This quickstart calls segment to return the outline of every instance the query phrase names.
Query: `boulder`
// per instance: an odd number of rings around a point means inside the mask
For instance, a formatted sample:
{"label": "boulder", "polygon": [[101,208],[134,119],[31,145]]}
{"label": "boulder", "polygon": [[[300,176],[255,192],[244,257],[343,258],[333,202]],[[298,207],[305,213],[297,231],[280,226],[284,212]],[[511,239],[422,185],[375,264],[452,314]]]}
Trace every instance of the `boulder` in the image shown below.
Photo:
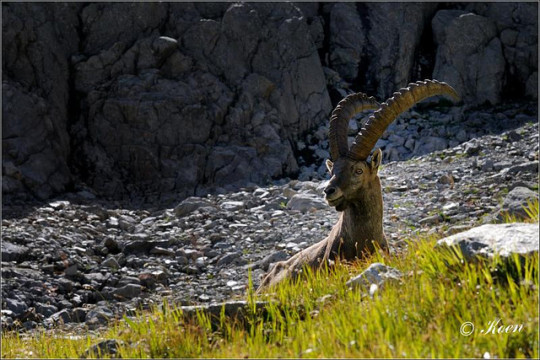
{"label": "boulder", "polygon": [[315,210],[328,208],[327,203],[322,199],[320,195],[317,195],[309,193],[300,193],[295,195],[289,200],[287,204],[287,208],[291,210],[295,210],[303,212],[312,211],[310,210],[317,209]]}
{"label": "boulder", "polygon": [[479,257],[491,257],[497,253],[503,257],[508,257],[513,254],[517,254],[525,256],[537,252],[539,247],[539,228],[538,223],[534,224],[522,223],[512,223],[508,224],[486,224],[442,239],[437,242],[437,246],[459,246],[464,256],[469,260]]}
{"label": "boulder", "polygon": [[538,192],[533,191],[525,187],[518,186],[511,190],[506,196],[500,210],[498,215],[498,219],[504,219],[505,215],[514,216],[518,218],[528,218],[528,216],[524,209],[527,208],[527,201],[531,201],[538,200],[539,197]]}
{"label": "boulder", "polygon": [[208,200],[203,198],[195,197],[189,197],[184,200],[178,205],[174,208],[175,216],[182,217],[186,216],[202,207],[206,207],[215,206]]}

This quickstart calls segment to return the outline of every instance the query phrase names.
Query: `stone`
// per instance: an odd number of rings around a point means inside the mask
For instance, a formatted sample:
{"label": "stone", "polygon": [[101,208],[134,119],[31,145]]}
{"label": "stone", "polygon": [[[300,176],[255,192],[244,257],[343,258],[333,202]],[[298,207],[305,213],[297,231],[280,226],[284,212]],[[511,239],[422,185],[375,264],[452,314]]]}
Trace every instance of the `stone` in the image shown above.
{"label": "stone", "polygon": [[538,166],[539,162],[537,161],[531,161],[512,166],[507,169],[508,174],[514,174],[519,172],[538,173]]}
{"label": "stone", "polygon": [[419,224],[424,225],[435,225],[442,221],[441,215],[435,214],[421,219],[420,221],[419,219]]}
{"label": "stone", "polygon": [[[86,57],[75,66],[75,86],[82,94],[86,119],[75,126],[84,143],[74,149],[79,156],[86,159],[96,167],[98,176],[91,175],[88,182],[102,194],[117,197],[124,193],[173,192],[182,198],[215,186],[236,188],[247,183],[295,173],[298,167],[285,133],[296,139],[315,124],[323,122],[331,107],[321,63],[306,17],[292,4],[275,5],[240,3],[229,5],[219,20],[201,21],[197,8],[188,5],[156,8],[152,6],[137,7],[111,6],[106,9],[107,15],[93,7],[85,8],[81,17],[84,31]],[[106,35],[97,24],[103,24],[116,12],[123,14],[122,21],[115,23],[114,30],[125,34],[119,37]],[[178,41],[154,35],[166,28],[178,30]],[[151,16],[145,16],[143,21],[134,23],[130,16],[138,16],[143,8],[152,9]],[[116,84],[102,93],[93,90],[106,83]],[[147,88],[140,99],[139,87]],[[231,48],[240,56],[229,56]],[[284,45],[288,52],[275,51]]]}
{"label": "stone", "polygon": [[448,146],[448,140],[444,138],[432,136],[423,137],[418,139],[415,143],[415,147],[412,155],[422,155],[440,150],[445,150]]}
{"label": "stone", "polygon": [[65,269],[64,272],[65,276],[69,277],[73,277],[77,275],[78,275],[78,266],[77,264],[73,264]]}
{"label": "stone", "polygon": [[120,250],[118,242],[114,239],[110,237],[107,237],[104,241],[103,245],[112,253],[118,253]]}
{"label": "stone", "polygon": [[320,195],[317,195],[305,193],[298,193],[300,194],[293,195],[291,199],[287,202],[287,208],[291,210],[295,210],[303,212],[311,211],[313,209],[324,209],[329,207],[323,199],[322,199]]}
{"label": "stone", "polygon": [[469,156],[478,154],[478,153],[481,149],[481,148],[480,144],[473,142],[469,142],[465,143],[465,151],[468,156],[469,154]]}
{"label": "stone", "polygon": [[18,316],[23,314],[28,308],[28,307],[23,301],[15,299],[9,298],[5,299],[4,300],[8,310],[12,311],[15,316]]}
{"label": "stone", "polygon": [[350,287],[357,288],[369,288],[373,284],[377,285],[378,288],[382,288],[383,284],[389,281],[398,281],[402,277],[402,273],[398,270],[394,268],[385,265],[381,263],[373,263],[364,271],[360,274],[354,277],[347,281],[346,285]]}
{"label": "stone", "polygon": [[167,247],[169,241],[161,240],[132,240],[127,242],[123,248],[123,253],[128,255],[131,254],[145,253],[150,252],[153,248],[158,247]]}
{"label": "stone", "polygon": [[526,95],[534,99],[538,98],[538,73],[539,72],[535,71],[529,77],[526,83],[525,92]]}
{"label": "stone", "polygon": [[219,259],[216,264],[218,266],[223,266],[228,265],[232,263],[240,264],[244,264],[248,262],[246,260],[242,258],[242,253],[239,251],[236,252],[231,252],[226,254]]}
{"label": "stone", "polygon": [[[497,29],[500,33],[507,67],[509,73],[508,78],[511,83],[509,85],[519,91],[523,91],[523,87],[537,70],[538,58],[537,50],[538,38],[538,30],[537,32],[538,20],[536,14],[537,8],[537,4],[515,3],[502,3],[495,6],[482,7],[477,4],[467,6],[476,13],[491,19],[495,22]],[[536,87],[531,96],[537,91]]]}
{"label": "stone", "polygon": [[526,214],[524,207],[527,208],[527,201],[532,201],[539,198],[538,192],[529,189],[525,187],[518,186],[514,188],[507,194],[499,211],[498,218],[503,220],[505,215],[515,216],[515,217],[523,219],[523,218],[528,218],[527,212]]}
{"label": "stone", "polygon": [[235,211],[243,209],[245,209],[246,206],[244,202],[242,201],[227,201],[222,203],[221,203],[220,207],[224,210],[231,211]]}
{"label": "stone", "polygon": [[115,339],[107,339],[109,340],[104,340],[96,344],[85,350],[81,357],[85,358],[92,357],[96,357],[100,358],[107,357],[114,357],[118,353],[119,349],[124,343]]}
{"label": "stone", "polygon": [[289,256],[287,252],[283,250],[279,250],[281,251],[274,252],[264,258],[258,262],[258,266],[265,271],[269,270],[269,266],[273,263],[280,261],[286,260]]}
{"label": "stone", "polygon": [[99,306],[97,307],[92,309],[88,311],[86,318],[87,323],[91,320],[96,323],[101,324],[107,324],[109,320],[113,319],[113,312],[108,308],[103,306]]}
{"label": "stone", "polygon": [[6,241],[2,241],[1,245],[2,259],[3,262],[16,261],[16,262],[24,260],[29,252],[29,249],[25,246],[17,245]]}
{"label": "stone", "polygon": [[35,307],[37,312],[45,317],[49,317],[55,313],[58,312],[58,308],[56,306],[49,304],[38,303]]}
{"label": "stone", "polygon": [[51,321],[55,324],[61,322],[59,323],[65,324],[71,322],[71,313],[67,309],[63,309],[58,312],[55,313],[49,317],[50,321]]}
{"label": "stone", "polygon": [[142,289],[141,285],[137,284],[128,284],[126,285],[121,287],[114,290],[113,294],[122,298],[129,299],[139,296],[141,293]]}
{"label": "stone", "polygon": [[176,216],[181,217],[186,216],[202,207],[213,206],[211,202],[205,199],[196,197],[189,197],[181,202],[178,206],[175,207],[174,211]]}
{"label": "stone", "polygon": [[83,308],[79,307],[80,308],[76,308],[72,309],[71,313],[71,317],[72,321],[81,323],[85,322],[87,314],[89,310],[87,308]]}
{"label": "stone", "polygon": [[496,253],[503,257],[509,257],[513,254],[524,256],[530,255],[538,252],[539,244],[539,229],[538,224],[516,223],[508,224],[486,224],[442,239],[437,242],[437,246],[459,246],[463,254],[468,260],[472,260],[476,257],[492,257]]}
{"label": "stone", "polygon": [[107,257],[101,264],[102,266],[113,269],[117,269],[121,267],[115,257],[111,256],[109,257]]}

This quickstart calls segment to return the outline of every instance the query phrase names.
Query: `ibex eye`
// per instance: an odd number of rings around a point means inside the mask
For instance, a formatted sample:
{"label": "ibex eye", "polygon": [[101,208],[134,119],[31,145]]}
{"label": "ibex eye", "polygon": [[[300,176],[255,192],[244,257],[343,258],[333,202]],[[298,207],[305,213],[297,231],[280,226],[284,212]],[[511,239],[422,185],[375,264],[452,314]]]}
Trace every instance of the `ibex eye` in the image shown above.
{"label": "ibex eye", "polygon": [[360,175],[364,172],[363,171],[362,169],[358,169],[354,172],[358,175]]}

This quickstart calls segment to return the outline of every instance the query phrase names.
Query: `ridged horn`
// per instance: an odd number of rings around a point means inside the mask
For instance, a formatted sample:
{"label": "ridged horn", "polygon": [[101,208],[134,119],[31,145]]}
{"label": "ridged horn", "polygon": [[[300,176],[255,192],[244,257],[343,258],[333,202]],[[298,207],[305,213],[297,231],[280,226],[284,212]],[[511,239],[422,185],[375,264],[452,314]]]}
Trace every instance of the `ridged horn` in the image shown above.
{"label": "ridged horn", "polygon": [[381,104],[380,108],[371,115],[356,137],[347,155],[350,158],[357,161],[362,160],[366,160],[378,140],[383,134],[387,127],[403,112],[407,110],[417,103],[427,98],[438,95],[446,95],[457,101],[461,100],[459,94],[448,84],[434,80],[427,80],[411,83],[405,88],[401,89],[385,102]]}
{"label": "ridged horn", "polygon": [[332,113],[329,128],[329,138],[330,154],[333,161],[337,160],[341,156],[347,156],[349,150],[347,136],[349,124],[349,120],[354,116],[359,113],[366,110],[374,110],[379,108],[380,104],[376,101],[374,97],[369,97],[363,93],[357,93],[349,95],[340,101]]}

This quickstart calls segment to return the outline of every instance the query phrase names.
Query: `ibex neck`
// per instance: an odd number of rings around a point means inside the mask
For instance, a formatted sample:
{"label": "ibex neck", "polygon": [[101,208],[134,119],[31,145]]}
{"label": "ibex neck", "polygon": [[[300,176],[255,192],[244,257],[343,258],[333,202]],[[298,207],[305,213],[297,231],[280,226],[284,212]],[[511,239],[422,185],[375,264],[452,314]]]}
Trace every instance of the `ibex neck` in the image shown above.
{"label": "ibex neck", "polygon": [[373,182],[371,188],[364,189],[355,202],[351,203],[349,207],[343,211],[341,226],[341,235],[347,244],[345,250],[349,252],[353,251],[357,253],[366,248],[372,248],[371,240],[381,244],[384,242],[383,221],[383,210],[382,191],[378,177]]}

